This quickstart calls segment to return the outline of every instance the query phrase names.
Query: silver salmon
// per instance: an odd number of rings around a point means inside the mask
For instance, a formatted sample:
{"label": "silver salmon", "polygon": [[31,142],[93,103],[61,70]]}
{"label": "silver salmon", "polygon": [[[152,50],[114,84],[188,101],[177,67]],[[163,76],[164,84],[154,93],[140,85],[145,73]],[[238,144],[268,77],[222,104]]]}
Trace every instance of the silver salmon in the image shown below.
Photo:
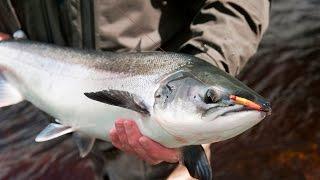
{"label": "silver salmon", "polygon": [[96,139],[110,141],[107,132],[114,127],[115,119],[120,117],[135,120],[142,134],[169,148],[182,148],[182,161],[192,176],[201,179],[212,179],[211,168],[200,144],[217,142],[231,138],[252,127],[266,117],[271,111],[269,102],[239,81],[205,61],[189,55],[165,52],[147,52],[119,53],[83,50],[63,47],[24,40],[18,41],[6,41],[0,42],[0,107],[7,106],[26,100],[55,118],[56,122],[48,125],[35,139],[39,142],[46,141],[72,132],[80,151],[82,158],[89,153]]}

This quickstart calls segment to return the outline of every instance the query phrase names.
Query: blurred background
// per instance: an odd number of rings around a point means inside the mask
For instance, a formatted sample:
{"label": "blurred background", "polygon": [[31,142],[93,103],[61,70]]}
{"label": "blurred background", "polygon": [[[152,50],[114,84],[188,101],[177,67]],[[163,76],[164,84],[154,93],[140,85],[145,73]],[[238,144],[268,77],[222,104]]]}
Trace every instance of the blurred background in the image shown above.
{"label": "blurred background", "polygon": [[[274,0],[271,9],[270,25],[257,53],[238,77],[246,84],[271,101],[273,110],[272,115],[253,128],[241,135],[230,140],[215,144],[211,146],[212,154],[211,162],[213,166],[215,179],[320,179],[320,33],[320,0]],[[103,166],[105,162],[102,152],[97,151],[82,159],[78,156],[78,151],[71,139],[66,137],[43,143],[35,143],[34,138],[48,123],[48,116],[28,103],[24,102],[0,110],[0,179],[84,179],[103,178]]]}
{"label": "blurred background", "polygon": [[320,0],[278,0],[272,2],[269,28],[262,41],[257,53],[241,73],[239,78],[252,88],[271,101],[273,111],[271,116],[263,121],[258,125],[245,133],[231,140],[213,145],[212,150],[213,155],[212,162],[214,167],[216,179],[320,179]]}

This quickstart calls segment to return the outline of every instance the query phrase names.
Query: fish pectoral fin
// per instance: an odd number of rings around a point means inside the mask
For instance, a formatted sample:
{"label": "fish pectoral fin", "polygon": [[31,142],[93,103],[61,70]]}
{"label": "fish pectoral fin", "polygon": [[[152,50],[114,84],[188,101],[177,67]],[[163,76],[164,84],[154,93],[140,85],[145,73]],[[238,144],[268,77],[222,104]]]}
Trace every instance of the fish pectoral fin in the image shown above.
{"label": "fish pectoral fin", "polygon": [[23,97],[18,90],[14,87],[7,81],[3,75],[0,75],[0,107],[3,107],[19,103],[19,102],[23,101],[24,98]]}
{"label": "fish pectoral fin", "polygon": [[95,140],[95,138],[89,136],[79,132],[74,132],[73,134],[73,138],[79,150],[81,158],[82,157],[84,157],[89,154],[91,150],[93,147]]}
{"label": "fish pectoral fin", "polygon": [[186,146],[182,148],[182,163],[185,165],[188,170],[190,175],[195,178],[202,180],[211,180],[212,178],[212,170],[207,158],[204,150],[202,146],[200,145],[189,145],[191,146]]}
{"label": "fish pectoral fin", "polygon": [[130,109],[137,112],[148,115],[150,113],[149,112],[146,106],[142,100],[142,99],[137,96],[126,91],[110,90],[105,90],[101,91],[95,92],[84,93],[84,95],[91,99],[108,104],[125,108]]}
{"label": "fish pectoral fin", "polygon": [[50,123],[49,125],[38,134],[35,140],[37,142],[41,142],[46,141],[59,137],[68,133],[70,133],[74,131],[72,127],[54,123]]}

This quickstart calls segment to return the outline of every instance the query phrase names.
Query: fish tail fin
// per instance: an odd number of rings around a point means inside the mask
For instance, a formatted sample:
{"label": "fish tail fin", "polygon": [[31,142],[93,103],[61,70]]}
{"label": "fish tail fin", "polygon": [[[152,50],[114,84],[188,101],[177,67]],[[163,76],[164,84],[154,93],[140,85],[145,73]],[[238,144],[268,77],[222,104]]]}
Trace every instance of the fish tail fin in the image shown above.
{"label": "fish tail fin", "polygon": [[13,86],[11,85],[3,75],[0,75],[0,107],[3,107],[19,103],[20,102],[24,99],[20,92]]}

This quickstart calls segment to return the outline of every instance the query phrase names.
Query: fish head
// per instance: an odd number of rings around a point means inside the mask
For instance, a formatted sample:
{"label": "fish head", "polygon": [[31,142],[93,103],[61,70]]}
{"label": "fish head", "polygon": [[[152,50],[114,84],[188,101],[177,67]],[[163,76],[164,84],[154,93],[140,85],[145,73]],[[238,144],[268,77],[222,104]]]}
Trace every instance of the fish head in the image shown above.
{"label": "fish head", "polygon": [[271,113],[270,103],[254,91],[235,78],[213,66],[207,63],[196,63],[183,68],[170,75],[161,82],[159,87],[155,93],[154,111],[156,119],[163,128],[177,139],[181,145],[200,144],[210,143],[225,140],[233,137],[241,133],[255,125]]}

